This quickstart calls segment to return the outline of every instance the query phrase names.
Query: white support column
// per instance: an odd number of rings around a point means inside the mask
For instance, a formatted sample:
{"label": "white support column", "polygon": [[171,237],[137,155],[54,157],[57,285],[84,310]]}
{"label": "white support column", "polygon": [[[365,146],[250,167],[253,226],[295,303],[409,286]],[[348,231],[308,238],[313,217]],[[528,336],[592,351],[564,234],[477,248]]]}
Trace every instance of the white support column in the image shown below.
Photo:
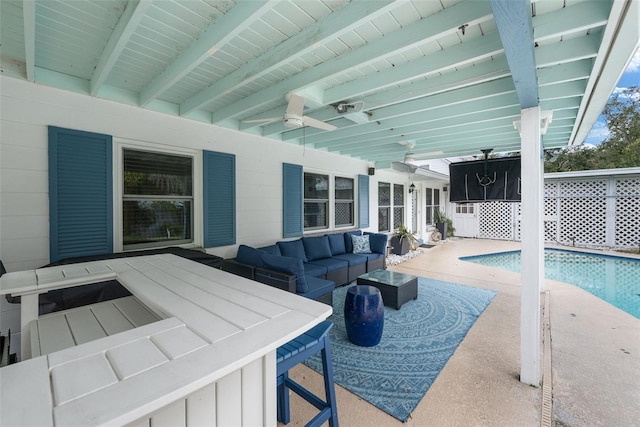
{"label": "white support column", "polygon": [[540,107],[535,107],[522,110],[521,115],[521,139],[522,213],[521,236],[522,245],[521,268],[521,371],[520,378],[521,382],[536,386],[540,386],[541,372],[541,339],[540,294],[544,289],[544,252],[543,219],[544,212],[543,199],[543,155],[541,143],[540,114]]}

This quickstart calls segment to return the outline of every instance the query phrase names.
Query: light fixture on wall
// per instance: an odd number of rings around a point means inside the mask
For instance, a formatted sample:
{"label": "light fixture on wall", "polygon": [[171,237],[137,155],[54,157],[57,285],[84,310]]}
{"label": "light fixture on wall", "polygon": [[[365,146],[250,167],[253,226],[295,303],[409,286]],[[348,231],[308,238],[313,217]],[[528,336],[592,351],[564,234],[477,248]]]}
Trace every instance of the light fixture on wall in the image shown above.
{"label": "light fixture on wall", "polygon": [[411,183],[410,187],[409,185],[409,194],[411,194],[415,191],[416,187],[415,187],[414,183]]}

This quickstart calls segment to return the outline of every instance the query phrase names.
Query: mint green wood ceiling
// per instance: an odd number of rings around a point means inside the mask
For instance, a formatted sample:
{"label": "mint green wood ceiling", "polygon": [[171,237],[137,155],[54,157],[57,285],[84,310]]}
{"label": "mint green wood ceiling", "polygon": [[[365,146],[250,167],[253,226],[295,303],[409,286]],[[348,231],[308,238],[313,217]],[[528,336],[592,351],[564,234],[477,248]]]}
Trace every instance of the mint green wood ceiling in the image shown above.
{"label": "mint green wood ceiling", "polygon": [[[524,0],[415,0],[411,1],[281,0],[135,0],[1,0],[0,5],[1,66],[4,75],[215,125],[376,162],[378,168],[403,159],[409,144],[419,160],[478,153],[485,147],[498,152],[520,150],[520,137],[512,122],[519,119],[521,107],[536,106],[553,112],[553,120],[542,142],[548,148],[582,143],[594,123],[639,41],[638,1]],[[304,114],[338,127],[333,131],[286,128],[281,119],[258,123],[245,121],[284,116],[288,93],[298,93],[306,98]],[[334,107],[342,102],[354,106],[355,114],[341,113]]]}

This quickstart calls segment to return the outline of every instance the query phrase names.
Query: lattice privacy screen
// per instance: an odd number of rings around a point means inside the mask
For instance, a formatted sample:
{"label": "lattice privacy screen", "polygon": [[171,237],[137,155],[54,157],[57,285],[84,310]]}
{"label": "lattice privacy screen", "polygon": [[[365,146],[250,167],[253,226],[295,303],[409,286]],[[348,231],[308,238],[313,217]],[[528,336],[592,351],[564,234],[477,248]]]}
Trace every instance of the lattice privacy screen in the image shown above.
{"label": "lattice privacy screen", "polygon": [[[640,243],[640,177],[610,177],[608,178],[591,178],[564,180],[546,180],[544,187],[544,237],[546,242],[556,242],[564,244],[595,247],[638,247]],[[477,234],[479,238],[511,240],[521,240],[521,203],[486,202],[479,204],[479,229]]]}

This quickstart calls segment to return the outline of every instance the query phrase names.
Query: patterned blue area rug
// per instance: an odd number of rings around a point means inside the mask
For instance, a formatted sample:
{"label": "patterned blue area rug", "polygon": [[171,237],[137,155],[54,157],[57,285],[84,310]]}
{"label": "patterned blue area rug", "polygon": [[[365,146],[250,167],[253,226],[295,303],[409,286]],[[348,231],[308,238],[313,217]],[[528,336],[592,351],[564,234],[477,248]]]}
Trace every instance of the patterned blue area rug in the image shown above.
{"label": "patterned blue area rug", "polygon": [[[424,278],[418,278],[418,299],[406,302],[399,311],[385,306],[383,335],[379,345],[372,347],[360,347],[353,344],[347,338],[343,314],[345,294],[349,286],[336,289],[333,296],[334,314],[328,319],[335,323],[330,333],[335,382],[401,421],[405,422],[433,383],[468,331],[495,296],[496,292]],[[320,358],[316,356],[304,362],[312,369],[322,373]]]}

